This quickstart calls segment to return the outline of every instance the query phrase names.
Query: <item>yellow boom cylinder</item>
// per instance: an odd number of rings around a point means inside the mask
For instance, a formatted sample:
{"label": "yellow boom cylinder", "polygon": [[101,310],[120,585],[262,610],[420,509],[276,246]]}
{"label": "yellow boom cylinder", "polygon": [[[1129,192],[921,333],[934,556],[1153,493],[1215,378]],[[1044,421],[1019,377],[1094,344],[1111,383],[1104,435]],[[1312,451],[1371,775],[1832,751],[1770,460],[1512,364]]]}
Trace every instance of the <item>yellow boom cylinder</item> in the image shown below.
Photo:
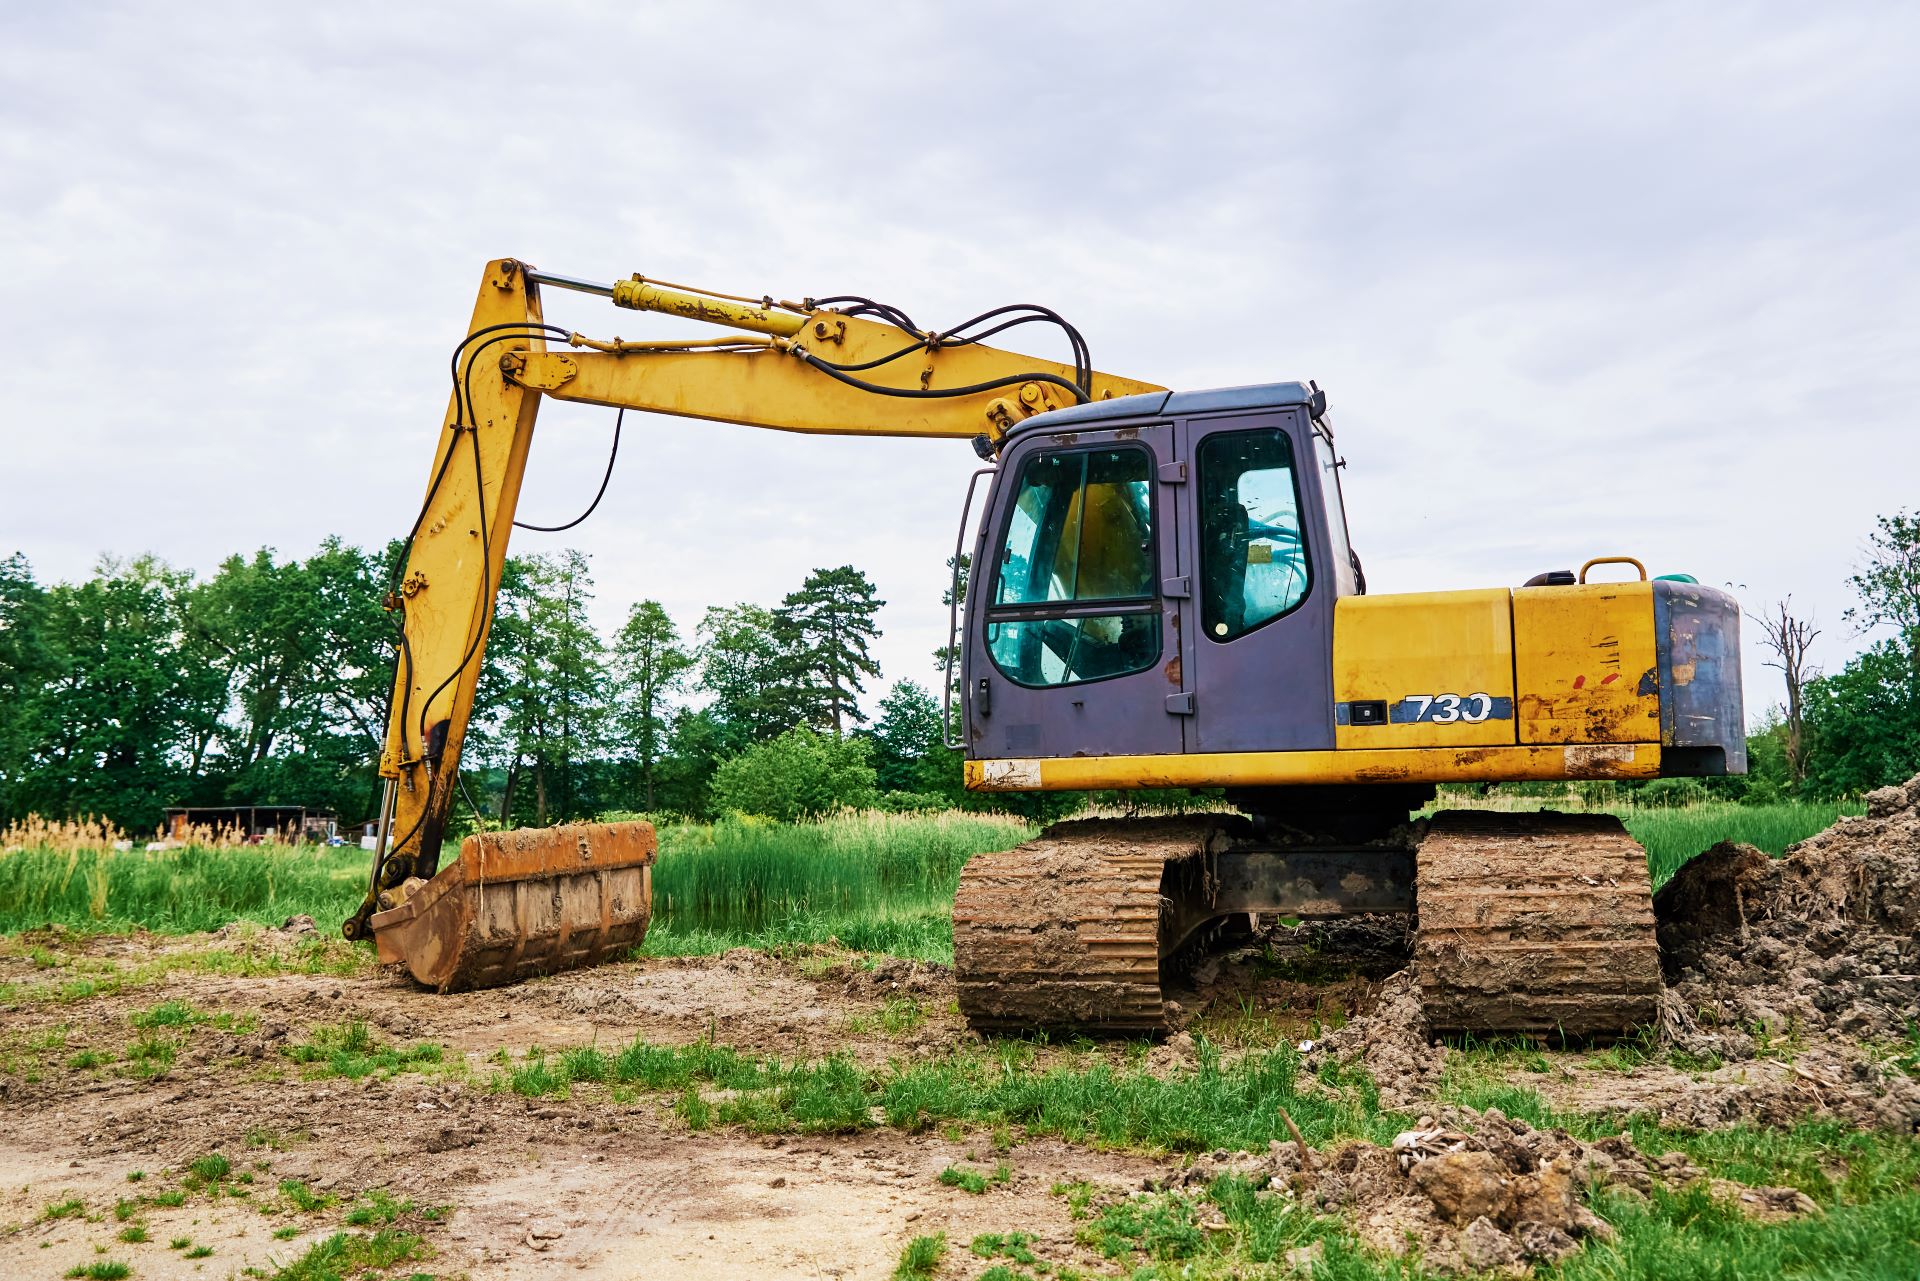
{"label": "yellow boom cylinder", "polygon": [[654,312],[713,324],[730,326],[785,337],[795,335],[807,322],[807,317],[770,308],[668,288],[639,279],[616,281],[611,297],[616,305],[629,309]]}

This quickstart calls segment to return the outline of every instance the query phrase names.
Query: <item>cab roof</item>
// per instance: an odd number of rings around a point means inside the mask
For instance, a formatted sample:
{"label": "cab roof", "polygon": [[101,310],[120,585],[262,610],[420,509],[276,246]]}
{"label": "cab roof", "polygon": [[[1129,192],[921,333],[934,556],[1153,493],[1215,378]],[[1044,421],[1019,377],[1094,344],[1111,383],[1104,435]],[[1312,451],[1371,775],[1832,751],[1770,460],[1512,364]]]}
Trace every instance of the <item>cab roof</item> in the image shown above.
{"label": "cab roof", "polygon": [[1149,417],[1183,416],[1220,411],[1290,407],[1308,404],[1311,393],[1305,383],[1290,381],[1190,391],[1159,391],[1085,403],[1036,415],[1015,427],[1010,435],[1049,430],[1092,422]]}

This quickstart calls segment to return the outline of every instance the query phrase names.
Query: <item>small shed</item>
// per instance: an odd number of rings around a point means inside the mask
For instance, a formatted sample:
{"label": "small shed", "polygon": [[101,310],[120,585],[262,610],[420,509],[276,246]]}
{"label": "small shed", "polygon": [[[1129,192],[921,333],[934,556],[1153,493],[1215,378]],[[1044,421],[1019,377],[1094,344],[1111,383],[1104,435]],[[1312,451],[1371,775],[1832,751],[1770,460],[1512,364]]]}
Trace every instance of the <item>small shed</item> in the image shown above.
{"label": "small shed", "polygon": [[211,806],[169,807],[164,812],[164,827],[169,838],[184,839],[190,829],[202,827],[220,831],[231,831],[244,837],[306,842],[327,843],[337,832],[337,817],[331,812],[290,805],[260,805],[256,806]]}

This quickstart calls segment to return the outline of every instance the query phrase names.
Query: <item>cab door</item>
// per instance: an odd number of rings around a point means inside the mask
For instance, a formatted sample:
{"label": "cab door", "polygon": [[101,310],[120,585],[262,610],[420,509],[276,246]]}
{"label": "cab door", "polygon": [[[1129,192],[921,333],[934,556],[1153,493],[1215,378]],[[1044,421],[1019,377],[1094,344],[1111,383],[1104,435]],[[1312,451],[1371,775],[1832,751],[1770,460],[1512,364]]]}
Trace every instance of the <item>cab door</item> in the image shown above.
{"label": "cab door", "polygon": [[1163,424],[1076,432],[1017,441],[1007,452],[982,529],[969,584],[965,682],[969,756],[975,759],[1039,758],[1176,753],[1182,750],[1186,706],[1181,673],[1180,470],[1171,427]]}
{"label": "cab door", "polygon": [[1337,485],[1330,448],[1323,451],[1304,409],[1287,408],[1240,415],[1188,419],[1178,424],[1184,452],[1192,461],[1187,534],[1195,546],[1193,572],[1196,624],[1187,642],[1187,675],[1194,706],[1186,750],[1201,752],[1282,751],[1334,747],[1331,677],[1333,601],[1351,583],[1343,517],[1332,535],[1322,487]]}

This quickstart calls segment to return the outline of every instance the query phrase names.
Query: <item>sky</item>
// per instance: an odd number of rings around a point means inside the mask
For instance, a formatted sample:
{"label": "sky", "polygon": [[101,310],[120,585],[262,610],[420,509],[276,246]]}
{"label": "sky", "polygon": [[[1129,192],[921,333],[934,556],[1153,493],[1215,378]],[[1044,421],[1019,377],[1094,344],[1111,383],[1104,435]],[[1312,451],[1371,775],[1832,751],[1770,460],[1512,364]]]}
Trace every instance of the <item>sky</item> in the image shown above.
{"label": "sky", "polygon": [[[34,4],[0,1],[0,322],[13,364],[0,420],[0,553],[23,551],[42,580],[84,578],[103,554],[150,553],[205,574],[235,550],[306,555],[329,533],[372,547],[402,533],[418,505],[446,396],[446,363],[492,256],[604,281],[636,272],[742,294],[880,296],[936,327],[1009,301],[1045,303],[1079,325],[1099,368],[1184,389],[1313,377],[1327,390],[1343,455],[1350,523],[1374,593],[1517,584],[1534,573],[1620,552],[1734,590],[1755,611],[1787,596],[1822,629],[1814,657],[1833,670],[1865,642],[1842,617],[1875,515],[1919,504],[1920,12],[1898,5],[971,4],[828,8],[742,4]],[[591,555],[603,630],[651,596],[689,630],[709,603],[776,602],[814,567],[853,563],[879,585],[884,677],[935,681],[930,652],[946,638],[941,593],[973,454],[963,443],[821,438],[631,415],[607,499],[580,530],[519,536],[516,552],[577,547]],[[542,413],[518,514],[547,525],[576,516],[601,479],[612,412],[551,403]],[[549,290],[546,318],[591,333],[643,336],[631,313]],[[1749,713],[1780,697],[1746,627]]]}

